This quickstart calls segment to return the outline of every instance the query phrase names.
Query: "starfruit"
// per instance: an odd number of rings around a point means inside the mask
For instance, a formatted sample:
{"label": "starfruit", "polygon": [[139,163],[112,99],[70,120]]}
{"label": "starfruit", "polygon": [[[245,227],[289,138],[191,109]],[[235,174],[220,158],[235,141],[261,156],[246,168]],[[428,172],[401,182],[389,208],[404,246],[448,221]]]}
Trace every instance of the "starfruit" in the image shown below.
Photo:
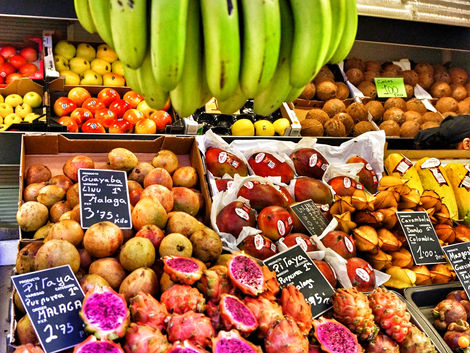
{"label": "starfruit", "polygon": [[419,205],[420,201],[420,195],[417,189],[410,189],[408,193],[400,195],[400,199],[398,205],[398,209],[402,210],[403,209],[413,209],[417,207]]}
{"label": "starfruit", "polygon": [[433,285],[434,284],[441,284],[450,282],[453,278],[453,276],[452,272],[448,267],[446,264],[436,264],[431,267],[430,270]]}
{"label": "starfruit", "polygon": [[456,232],[452,225],[446,224],[438,224],[434,227],[437,235],[439,239],[446,243],[450,244],[454,243],[456,236]]}
{"label": "starfruit", "polygon": [[380,228],[377,232],[379,238],[382,243],[381,248],[381,250],[385,251],[390,252],[398,251],[401,248],[402,244],[394,234],[389,230],[385,228]]}
{"label": "starfruit", "polygon": [[348,196],[342,197],[335,195],[335,201],[331,207],[330,208],[330,214],[333,215],[338,215],[342,214],[346,212],[354,212],[355,208],[351,205],[351,197]]}
{"label": "starfruit", "polygon": [[397,208],[393,207],[390,208],[380,209],[375,212],[379,212],[383,214],[384,218],[382,222],[382,226],[388,229],[391,229],[397,224],[398,220],[396,213],[397,212]]}
{"label": "starfruit", "polygon": [[402,289],[414,286],[416,282],[416,274],[412,270],[403,268],[396,266],[390,266],[385,272],[391,276],[389,280],[385,284],[385,286],[391,287],[399,289]]}
{"label": "starfruit", "polygon": [[416,276],[416,285],[428,285],[432,284],[432,276],[430,271],[427,266],[423,265],[418,265],[420,266],[414,266],[410,269],[415,272]]}
{"label": "starfruit", "polygon": [[356,189],[351,197],[351,201],[352,205],[356,210],[356,211],[367,210],[372,210],[373,206],[372,202],[373,200],[373,196],[369,193],[362,189]]}
{"label": "starfruit", "polygon": [[459,226],[455,227],[456,236],[456,240],[460,242],[465,242],[470,241],[470,228],[465,225],[457,225]]}
{"label": "starfruit", "polygon": [[374,208],[375,210],[392,207],[396,207],[398,206],[398,202],[399,194],[398,194],[393,191],[389,189],[377,193],[375,196],[374,203]]}
{"label": "starfruit", "polygon": [[402,248],[397,251],[391,253],[392,257],[392,265],[404,268],[411,268],[413,265],[413,258],[411,254],[407,249],[403,248]]}
{"label": "starfruit", "polygon": [[374,253],[378,252],[379,246],[379,239],[376,230],[372,227],[367,225],[363,225],[353,230],[353,234],[356,245],[357,250],[365,252]]}
{"label": "starfruit", "polygon": [[366,255],[366,258],[373,267],[378,270],[386,269],[392,265],[392,256],[379,249],[376,254],[370,254],[370,253]]}
{"label": "starfruit", "polygon": [[334,217],[337,221],[338,223],[337,230],[341,230],[346,233],[350,234],[352,230],[356,228],[357,224],[351,220],[351,212],[347,212],[337,215],[335,213]]}
{"label": "starfruit", "polygon": [[356,211],[353,216],[354,220],[357,224],[365,224],[369,225],[373,227],[379,227],[382,223],[384,219],[384,215],[380,212],[373,212],[369,210],[362,210],[360,211]]}

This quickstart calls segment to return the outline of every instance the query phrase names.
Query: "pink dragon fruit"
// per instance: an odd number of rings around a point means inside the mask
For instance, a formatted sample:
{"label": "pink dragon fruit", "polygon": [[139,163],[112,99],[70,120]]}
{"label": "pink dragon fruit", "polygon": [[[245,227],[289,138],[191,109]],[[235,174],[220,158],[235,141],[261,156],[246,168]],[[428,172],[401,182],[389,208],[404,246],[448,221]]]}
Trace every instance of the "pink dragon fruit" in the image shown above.
{"label": "pink dragon fruit", "polygon": [[227,264],[228,272],[229,277],[233,284],[245,294],[256,296],[260,294],[264,291],[264,277],[262,269],[254,259],[244,254],[238,254],[231,257]]}
{"label": "pink dragon fruit", "polygon": [[264,297],[254,298],[250,297],[246,297],[244,301],[246,306],[247,306],[257,319],[259,325],[258,328],[259,337],[264,338],[269,330],[276,322],[281,320],[283,317],[282,309],[280,305],[275,302],[270,301]]}
{"label": "pink dragon fruit", "polygon": [[312,318],[311,305],[308,303],[306,301],[303,294],[298,290],[298,288],[291,284],[290,284],[282,289],[281,299],[280,303],[281,303],[283,313],[293,318],[301,330],[302,334],[307,335],[312,327]]}
{"label": "pink dragon fruit", "polygon": [[125,298],[116,292],[110,287],[102,287],[98,286],[88,291],[84,299],[80,315],[85,324],[85,329],[101,339],[106,338],[112,340],[123,337],[129,324],[130,319],[130,315]]}
{"label": "pink dragon fruit", "polygon": [[234,328],[241,332],[243,335],[247,335],[253,331],[258,327],[258,323],[256,317],[250,310],[241,300],[234,296],[229,294],[223,294],[219,303],[219,308],[222,321],[224,325],[227,330]]}
{"label": "pink dragon fruit", "polygon": [[373,340],[369,342],[369,344],[366,349],[366,353],[400,353],[400,348],[397,342],[396,342],[388,336],[382,333],[378,333],[378,334]]}
{"label": "pink dragon fruit", "polygon": [[219,331],[217,336],[212,342],[212,352],[215,353],[262,353],[261,348],[252,344],[241,337],[237,330],[232,330],[230,331]]}
{"label": "pink dragon fruit", "polygon": [[234,289],[229,279],[227,266],[217,265],[204,271],[200,280],[198,283],[198,289],[204,294],[205,298],[209,301],[213,301],[214,303],[218,303],[221,295],[225,293],[229,293],[233,294]]}
{"label": "pink dragon fruit", "polygon": [[96,337],[91,334],[86,340],[74,347],[73,353],[124,353],[124,352],[120,345],[110,340],[104,339],[98,341]]}
{"label": "pink dragon fruit", "polygon": [[318,320],[314,320],[313,324],[315,331],[315,336],[320,344],[322,349],[326,352],[331,353],[362,353],[363,349],[358,342],[357,337],[345,326],[333,319],[326,319],[321,316]]}
{"label": "pink dragon fruit", "polygon": [[169,346],[169,344],[166,336],[158,329],[153,328],[145,324],[139,324],[131,323],[126,333],[125,340],[124,349],[126,353],[164,353]]}
{"label": "pink dragon fruit", "polygon": [[176,342],[165,352],[168,353],[208,353],[208,352],[200,347],[193,344],[189,341],[186,340],[182,342]]}
{"label": "pink dragon fruit", "polygon": [[163,269],[165,273],[169,274],[171,280],[183,284],[192,285],[201,278],[203,271],[206,267],[201,261],[194,258],[190,258],[178,256],[167,256],[163,258],[164,265]]}
{"label": "pink dragon fruit", "polygon": [[[288,316],[286,316],[271,328],[268,332],[264,342],[265,344],[265,349],[266,353],[309,353],[309,342],[307,338],[303,336],[299,328],[292,318]],[[348,352],[346,351],[342,353]]]}
{"label": "pink dragon fruit", "polygon": [[209,301],[206,305],[206,314],[211,320],[212,325],[216,331],[223,329],[223,325],[222,320],[220,314],[219,305],[213,302]]}
{"label": "pink dragon fruit", "polygon": [[139,324],[146,324],[153,328],[157,328],[161,330],[166,327],[165,320],[169,315],[165,305],[160,303],[151,295],[146,293],[141,292],[134,297],[130,299],[130,304],[129,308],[133,321]]}
{"label": "pink dragon fruit", "polygon": [[192,311],[189,311],[181,315],[177,314],[172,315],[168,322],[167,329],[169,342],[188,340],[195,344],[198,344],[203,347],[210,346],[212,337],[215,337],[215,331],[208,317],[200,313],[196,313]]}
{"label": "pink dragon fruit", "polygon": [[176,284],[161,294],[161,303],[165,305],[169,313],[183,314],[188,311],[204,312],[205,308],[205,300],[201,293],[195,288],[185,285]]}

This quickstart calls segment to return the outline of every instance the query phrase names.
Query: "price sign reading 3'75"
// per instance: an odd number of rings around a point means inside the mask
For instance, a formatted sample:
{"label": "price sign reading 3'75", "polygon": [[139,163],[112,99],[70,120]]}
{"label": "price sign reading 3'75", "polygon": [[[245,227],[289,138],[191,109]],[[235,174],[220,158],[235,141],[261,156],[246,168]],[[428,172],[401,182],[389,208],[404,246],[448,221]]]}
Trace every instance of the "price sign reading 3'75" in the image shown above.
{"label": "price sign reading 3'75", "polygon": [[79,189],[81,226],[85,229],[96,223],[103,221],[109,221],[124,229],[128,229],[132,228],[129,197],[127,183],[127,175],[125,171],[89,169],[79,169],[78,173],[79,179]]}

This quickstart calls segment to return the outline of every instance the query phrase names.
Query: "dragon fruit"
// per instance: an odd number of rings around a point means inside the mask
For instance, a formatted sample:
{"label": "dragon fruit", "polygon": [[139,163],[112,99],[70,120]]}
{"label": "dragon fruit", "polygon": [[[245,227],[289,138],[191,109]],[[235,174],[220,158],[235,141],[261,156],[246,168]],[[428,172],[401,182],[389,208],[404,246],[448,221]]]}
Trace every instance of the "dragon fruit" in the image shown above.
{"label": "dragon fruit", "polygon": [[124,349],[126,353],[164,353],[169,346],[167,338],[159,329],[150,327],[149,325],[131,323],[126,333],[125,340]]}
{"label": "dragon fruit", "polygon": [[400,353],[400,349],[398,344],[388,336],[380,332],[368,345],[366,349],[366,353]]}
{"label": "dragon fruit", "polygon": [[255,316],[245,304],[241,300],[234,296],[229,294],[223,294],[220,301],[219,306],[220,314],[224,325],[227,330],[234,328],[236,329],[244,335],[247,335],[253,331],[258,327],[258,323]]}
{"label": "dragon fruit", "polygon": [[177,314],[172,315],[168,322],[167,329],[169,342],[173,342],[187,340],[204,347],[211,345],[211,340],[215,335],[215,331],[208,317],[200,313],[196,313],[192,311],[189,311],[181,315]]}
{"label": "dragon fruit", "polygon": [[280,286],[277,280],[276,274],[275,272],[270,270],[267,266],[262,266],[262,270],[264,277],[265,282],[264,283],[264,292],[260,295],[267,299],[271,301],[275,301],[277,300],[277,296],[280,291]]}
{"label": "dragon fruit", "polygon": [[130,303],[129,307],[130,311],[133,321],[139,324],[146,324],[153,328],[157,328],[161,330],[166,327],[165,320],[169,315],[165,305],[160,303],[151,295],[146,293],[141,292],[134,297],[130,299]]}
{"label": "dragon fruit", "polygon": [[257,319],[259,325],[258,328],[259,337],[264,338],[269,330],[273,325],[275,323],[283,318],[283,315],[281,306],[275,302],[270,301],[264,297],[254,298],[250,297],[246,297],[244,301],[246,306],[247,306]]}
{"label": "dragon fruit", "polygon": [[336,290],[331,299],[335,318],[340,322],[347,326],[353,332],[358,335],[360,340],[372,340],[377,334],[379,330],[374,320],[372,310],[369,305],[369,301],[366,295],[355,288],[341,288]]}
{"label": "dragon fruit", "polygon": [[323,352],[319,346],[315,345],[309,344],[309,353],[323,353]]}
{"label": "dragon fruit", "polygon": [[161,303],[165,305],[169,313],[183,314],[188,311],[204,312],[205,308],[205,300],[201,293],[195,288],[185,285],[175,284],[167,290],[163,292],[160,299]]}
{"label": "dragon fruit", "polygon": [[[291,317],[287,316],[281,320],[269,330],[264,342],[266,353],[309,353],[309,342],[307,338],[303,336],[298,326]],[[352,351],[347,353],[353,353]]]}
{"label": "dragon fruit", "polygon": [[212,342],[212,352],[215,353],[263,353],[260,347],[252,344],[241,337],[237,330],[232,330],[230,331],[219,331],[217,336]]}
{"label": "dragon fruit", "polygon": [[233,284],[245,294],[256,296],[260,294],[264,291],[264,277],[262,269],[254,259],[244,254],[238,254],[231,257],[227,264],[228,272],[229,277]]}
{"label": "dragon fruit", "polygon": [[88,338],[76,346],[74,348],[73,353],[124,353],[124,352],[120,345],[110,340],[104,339],[98,341],[96,337],[91,334]]}
{"label": "dragon fruit", "polygon": [[39,346],[37,346],[31,343],[26,343],[28,344],[25,344],[17,346],[13,353],[44,353],[41,347]]}
{"label": "dragon fruit", "polygon": [[437,353],[436,349],[431,341],[428,336],[426,336],[423,332],[413,325],[410,328],[408,333],[404,339],[400,344],[400,353]]}
{"label": "dragon fruit", "polygon": [[223,329],[223,325],[222,320],[220,314],[219,305],[213,302],[209,301],[206,305],[206,314],[211,320],[212,325],[216,331]]}
{"label": "dragon fruit", "polygon": [[165,352],[168,353],[208,353],[207,351],[193,344],[189,341],[185,340],[187,341],[180,342],[176,342]]}
{"label": "dragon fruit", "polygon": [[407,311],[406,303],[401,300],[395,293],[382,288],[378,288],[369,294],[369,303],[376,322],[391,338],[400,343],[404,340],[411,326],[410,319],[410,315]]}
{"label": "dragon fruit", "polygon": [[169,274],[171,280],[183,284],[192,285],[200,279],[204,269],[205,271],[205,265],[201,261],[194,258],[183,257],[179,256],[167,256],[163,258],[164,265],[163,269],[165,273]]}
{"label": "dragon fruit", "polygon": [[321,316],[318,320],[314,320],[315,337],[316,337],[321,346],[322,350],[329,353],[357,353],[364,351],[358,342],[357,337],[346,327],[334,319],[326,319]]}
{"label": "dragon fruit", "polygon": [[282,289],[280,304],[281,303],[283,314],[292,317],[299,327],[303,335],[307,335],[312,327],[312,318],[311,305],[307,303],[303,294],[294,286],[294,285],[290,284]]}
{"label": "dragon fruit", "polygon": [[228,270],[226,266],[216,265],[204,271],[200,280],[198,283],[198,288],[204,295],[207,300],[216,303],[220,302],[220,296],[225,293],[232,293],[234,289],[230,282],[228,275]]}
{"label": "dragon fruit", "polygon": [[110,287],[102,287],[98,286],[88,291],[84,299],[80,315],[85,324],[85,329],[89,332],[93,333],[97,338],[106,338],[112,340],[123,337],[129,324],[130,319],[130,315],[125,298],[121,295],[117,293]]}

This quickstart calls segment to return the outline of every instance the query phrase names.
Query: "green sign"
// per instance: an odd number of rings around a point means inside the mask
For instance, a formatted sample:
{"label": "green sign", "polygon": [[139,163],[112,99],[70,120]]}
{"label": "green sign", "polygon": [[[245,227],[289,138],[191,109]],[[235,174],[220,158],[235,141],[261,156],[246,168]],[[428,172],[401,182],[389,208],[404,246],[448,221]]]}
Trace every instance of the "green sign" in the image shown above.
{"label": "green sign", "polygon": [[399,97],[406,98],[407,96],[403,78],[374,78],[375,82],[377,94],[378,98],[382,98]]}

